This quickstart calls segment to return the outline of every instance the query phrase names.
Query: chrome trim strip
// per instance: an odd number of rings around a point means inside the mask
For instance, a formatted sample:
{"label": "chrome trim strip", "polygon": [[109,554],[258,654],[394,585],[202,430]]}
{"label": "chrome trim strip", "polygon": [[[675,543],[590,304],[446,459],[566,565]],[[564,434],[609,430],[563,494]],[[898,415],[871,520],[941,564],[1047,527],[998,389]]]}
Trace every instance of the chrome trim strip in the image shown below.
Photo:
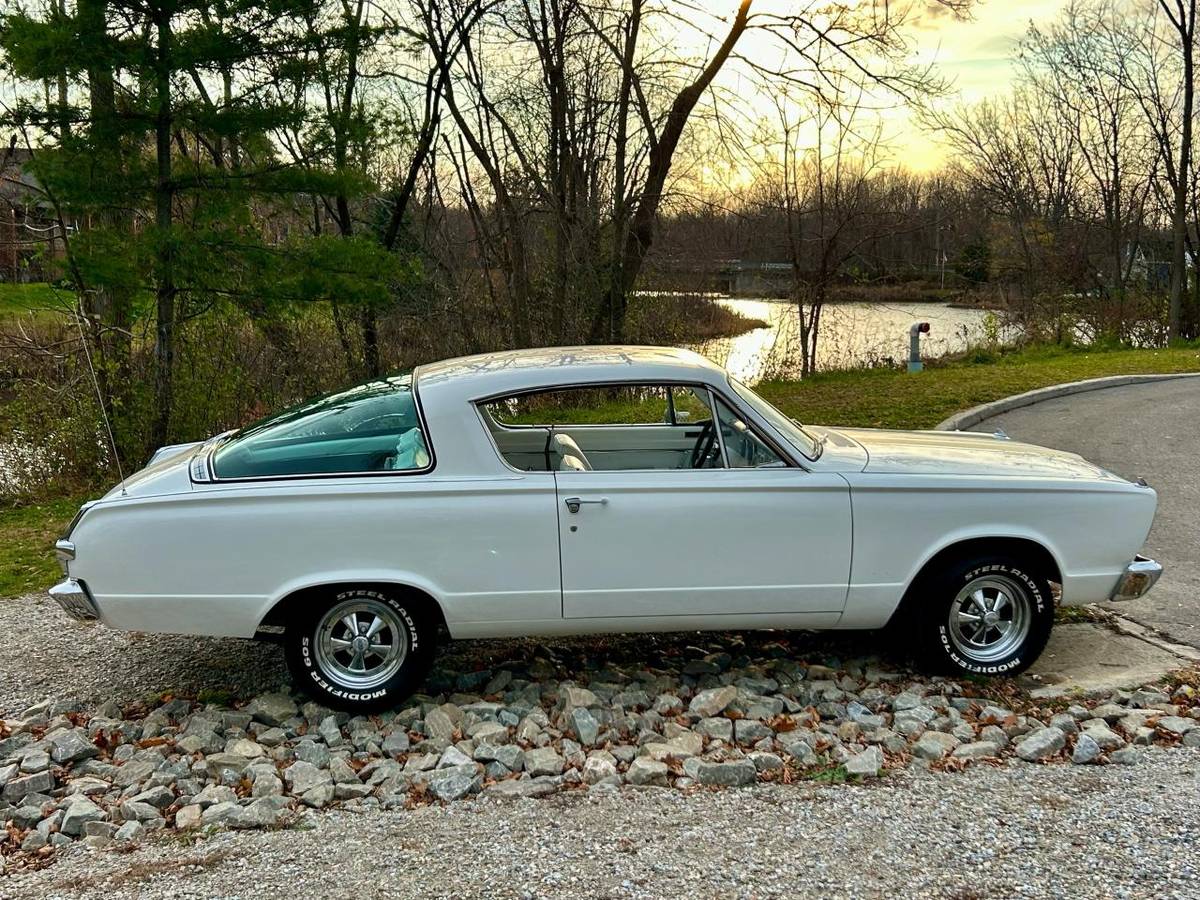
{"label": "chrome trim strip", "polygon": [[1154,560],[1139,554],[1125,569],[1110,596],[1111,601],[1118,602],[1135,599],[1144,595],[1156,584],[1163,572],[1163,566]]}
{"label": "chrome trim strip", "polygon": [[73,578],[69,578],[49,589],[49,594],[60,606],[66,614],[77,621],[86,622],[100,620],[99,610],[83,582]]}

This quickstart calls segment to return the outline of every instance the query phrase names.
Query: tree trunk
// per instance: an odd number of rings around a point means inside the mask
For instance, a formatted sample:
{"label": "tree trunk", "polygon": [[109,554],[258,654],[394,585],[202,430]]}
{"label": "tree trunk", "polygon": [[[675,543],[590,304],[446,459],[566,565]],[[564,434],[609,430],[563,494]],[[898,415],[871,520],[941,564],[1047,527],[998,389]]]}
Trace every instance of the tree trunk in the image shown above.
{"label": "tree trunk", "polygon": [[1185,250],[1187,222],[1187,198],[1192,162],[1192,145],[1194,98],[1194,52],[1196,0],[1191,0],[1186,11],[1180,3],[1179,10],[1180,18],[1175,24],[1180,36],[1180,44],[1183,60],[1183,102],[1179,156],[1174,192],[1172,214],[1173,243],[1168,336],[1171,341],[1193,336],[1194,325],[1189,321],[1193,316],[1185,316],[1185,293],[1187,285],[1186,257]]}
{"label": "tree trunk", "polygon": [[175,353],[176,295],[172,222],[174,185],[172,175],[171,141],[172,107],[170,58],[172,52],[171,11],[159,9],[157,13],[156,29],[158,42],[155,67],[156,117],[156,161],[157,165],[155,229],[156,321],[155,362],[155,414],[151,434],[152,444],[157,447],[168,443],[173,402],[173,369]]}
{"label": "tree trunk", "polygon": [[681,90],[674,100],[659,138],[649,154],[646,180],[631,221],[619,259],[619,274],[611,283],[593,318],[592,340],[624,341],[628,299],[653,241],[655,223],[675,151],[693,109],[722,67],[746,28],[752,0],[741,0],[734,21],[722,44],[695,81]]}

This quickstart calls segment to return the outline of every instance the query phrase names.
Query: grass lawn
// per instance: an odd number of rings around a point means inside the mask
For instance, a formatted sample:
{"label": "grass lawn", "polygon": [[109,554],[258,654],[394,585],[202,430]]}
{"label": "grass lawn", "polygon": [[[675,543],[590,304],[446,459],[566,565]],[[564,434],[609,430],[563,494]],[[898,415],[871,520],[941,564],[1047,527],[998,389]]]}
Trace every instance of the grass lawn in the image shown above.
{"label": "grass lawn", "polygon": [[83,500],[70,498],[17,507],[0,506],[0,598],[45,590],[62,577],[53,550],[54,542],[62,535]]}
{"label": "grass lawn", "polygon": [[[1035,349],[943,363],[912,376],[902,371],[882,369],[826,373],[807,380],[770,382],[759,386],[761,393],[787,413],[803,421],[820,424],[901,428],[930,428],[956,411],[1035,388],[1104,375],[1200,371],[1200,348],[1175,348],[1167,350],[1072,350],[1057,348]],[[0,598],[43,590],[57,580],[59,571],[51,549],[83,499],[71,498],[18,507],[0,506]]]}
{"label": "grass lawn", "polygon": [[1190,347],[1161,350],[1102,350],[1039,348],[989,357],[988,361],[954,360],[912,375],[900,370],[876,369],[824,373],[802,381],[781,381],[759,384],[756,390],[786,413],[804,422],[833,425],[914,429],[931,428],[957,411],[1017,393],[1061,383],[1109,375],[1200,371],[1200,348]]}
{"label": "grass lawn", "polygon": [[0,319],[22,314],[32,310],[65,309],[67,304],[74,302],[72,292],[56,289],[50,284],[38,282],[28,283],[12,283],[0,282]]}

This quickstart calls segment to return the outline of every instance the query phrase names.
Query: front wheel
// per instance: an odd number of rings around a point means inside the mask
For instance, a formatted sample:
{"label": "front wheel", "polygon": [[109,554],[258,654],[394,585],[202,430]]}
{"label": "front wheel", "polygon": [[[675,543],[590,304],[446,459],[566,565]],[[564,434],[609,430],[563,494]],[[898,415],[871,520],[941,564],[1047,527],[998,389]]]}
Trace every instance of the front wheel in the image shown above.
{"label": "front wheel", "polygon": [[1054,619],[1054,603],[1048,581],[1018,560],[1004,557],[963,559],[924,581],[913,601],[916,645],[922,662],[940,672],[981,675],[1011,675],[1024,671],[1037,659],[1047,644]]}
{"label": "front wheel", "polygon": [[429,671],[436,645],[436,625],[425,604],[398,594],[371,589],[349,589],[334,594],[324,603],[313,604],[285,630],[287,664],[297,685],[320,703],[350,712],[369,712],[396,706],[417,689]]}

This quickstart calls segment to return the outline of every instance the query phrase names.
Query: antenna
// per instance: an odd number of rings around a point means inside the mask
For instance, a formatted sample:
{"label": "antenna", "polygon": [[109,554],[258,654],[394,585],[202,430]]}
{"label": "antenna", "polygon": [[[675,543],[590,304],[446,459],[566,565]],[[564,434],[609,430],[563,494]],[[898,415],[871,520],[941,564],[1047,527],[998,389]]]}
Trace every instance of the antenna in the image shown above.
{"label": "antenna", "polygon": [[77,296],[73,318],[75,318],[79,331],[83,348],[89,371],[97,398],[101,417],[107,433],[120,479],[120,489],[122,496],[126,496],[125,478],[113,430],[106,409],[103,396],[93,362],[87,337],[83,327],[83,321],[85,316],[81,297]]}

